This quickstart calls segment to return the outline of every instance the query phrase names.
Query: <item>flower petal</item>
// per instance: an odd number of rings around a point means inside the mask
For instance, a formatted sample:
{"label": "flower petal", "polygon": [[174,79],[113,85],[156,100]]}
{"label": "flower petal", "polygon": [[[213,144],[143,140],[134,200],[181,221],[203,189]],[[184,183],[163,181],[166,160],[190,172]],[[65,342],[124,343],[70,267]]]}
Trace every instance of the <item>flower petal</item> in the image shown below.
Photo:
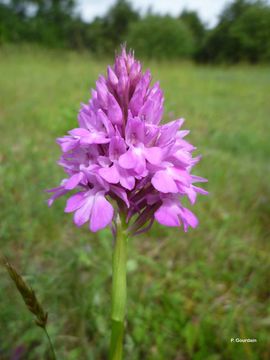
{"label": "flower petal", "polygon": [[176,184],[173,179],[168,173],[166,170],[163,170],[156,172],[151,181],[152,185],[159,191],[163,192],[164,193],[177,193],[178,191],[177,185]]}
{"label": "flower petal", "polygon": [[122,200],[123,200],[129,209],[130,206],[129,201],[125,190],[120,187],[113,185],[110,186],[112,192]]}
{"label": "flower petal", "polygon": [[65,189],[70,190],[74,189],[77,186],[84,176],[85,175],[81,172],[79,172],[75,174],[70,177],[65,184]]}
{"label": "flower petal", "polygon": [[109,65],[107,70],[108,78],[110,82],[113,86],[116,86],[118,83],[118,79],[115,73]]}
{"label": "flower petal", "polygon": [[104,196],[99,193],[100,194],[96,194],[95,199],[92,210],[90,221],[90,230],[94,232],[106,227],[112,220],[114,211],[112,205],[108,202]]}
{"label": "flower petal", "polygon": [[188,226],[191,226],[193,228],[197,227],[198,223],[199,223],[197,218],[189,209],[185,208],[181,208],[180,211],[180,215],[183,222],[184,227],[184,231],[187,232],[188,228]]}
{"label": "flower petal", "polygon": [[122,111],[118,103],[112,94],[109,93],[109,99],[108,116],[109,120],[113,123],[111,124],[116,124],[121,125],[123,120],[123,116]]}
{"label": "flower petal", "polygon": [[67,200],[65,210],[63,210],[67,213],[72,212],[78,209],[83,204],[84,200],[85,192],[80,192],[73,195]]}
{"label": "flower petal", "polygon": [[99,175],[109,183],[115,184],[119,182],[120,179],[119,174],[119,173],[115,165],[114,165],[110,167],[106,167],[102,168],[98,171]]}
{"label": "flower petal", "polygon": [[181,225],[181,223],[177,214],[177,210],[176,205],[167,204],[163,204],[155,213],[155,218],[159,223],[163,225],[172,227]]}
{"label": "flower petal", "polygon": [[132,190],[134,188],[135,182],[135,178],[134,176],[130,176],[125,170],[122,170],[120,174],[120,184],[125,188],[129,190]]}
{"label": "flower petal", "polygon": [[93,195],[89,195],[85,200],[82,206],[75,212],[74,217],[74,222],[77,226],[81,226],[89,220],[91,213],[94,200],[94,196]]}
{"label": "flower petal", "polygon": [[160,163],[162,159],[162,152],[161,148],[157,147],[152,147],[148,148],[145,148],[144,155],[145,153],[145,158],[152,164],[156,165]]}
{"label": "flower petal", "polygon": [[135,153],[133,152],[131,148],[126,152],[126,153],[120,156],[119,161],[120,166],[126,169],[133,169],[137,162],[137,157]]}
{"label": "flower petal", "polygon": [[69,191],[65,189],[64,186],[60,186],[55,188],[47,190],[48,193],[54,192],[54,193],[47,201],[49,207],[52,206],[52,205],[57,198],[62,196],[66,194]]}
{"label": "flower petal", "polygon": [[89,135],[89,131],[83,128],[75,128],[71,130],[68,133],[73,136],[77,136],[82,137],[87,136]]}

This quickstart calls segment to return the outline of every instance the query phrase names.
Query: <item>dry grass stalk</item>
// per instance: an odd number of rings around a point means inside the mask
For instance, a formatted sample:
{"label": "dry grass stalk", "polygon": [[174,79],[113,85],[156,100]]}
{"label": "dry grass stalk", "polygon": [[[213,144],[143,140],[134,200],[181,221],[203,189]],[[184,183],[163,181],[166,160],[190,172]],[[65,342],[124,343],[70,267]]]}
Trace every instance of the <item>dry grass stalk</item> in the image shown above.
{"label": "dry grass stalk", "polygon": [[22,277],[17,271],[14,266],[9,263],[7,259],[3,258],[2,257],[1,262],[8,272],[11,278],[15,284],[23,299],[26,305],[30,312],[34,314],[36,318],[36,324],[41,327],[45,329],[47,323],[48,313],[44,311],[37,298],[33,289],[26,283]]}

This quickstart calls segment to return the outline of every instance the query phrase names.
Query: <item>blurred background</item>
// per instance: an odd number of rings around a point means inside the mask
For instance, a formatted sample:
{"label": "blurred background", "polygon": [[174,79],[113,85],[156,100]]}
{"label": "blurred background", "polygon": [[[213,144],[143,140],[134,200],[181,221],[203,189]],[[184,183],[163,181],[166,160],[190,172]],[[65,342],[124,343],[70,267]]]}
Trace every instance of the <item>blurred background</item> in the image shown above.
{"label": "blurred background", "polygon": [[119,1],[109,0],[92,1],[82,0],[0,0],[0,44],[10,43],[17,44],[25,43],[42,45],[51,48],[72,49],[81,50],[85,49],[96,55],[102,56],[107,55],[111,56],[119,44],[123,42],[136,49],[137,55],[155,59],[193,59],[203,62],[225,62],[229,63],[243,61],[254,63],[270,61],[270,2],[262,1],[239,0],[231,1],[221,0],[217,1],[211,0],[204,1],[194,0],[159,0],[154,2],[147,0]]}
{"label": "blurred background", "polygon": [[[78,230],[72,223],[72,215],[64,214],[65,199],[60,199],[49,210],[44,191],[58,184],[63,174],[56,161],[60,153],[54,139],[75,127],[80,102],[87,102],[98,75],[106,72],[106,66],[113,63],[115,51],[124,41],[143,62],[144,69],[151,68],[154,81],[160,80],[165,96],[164,122],[181,117],[187,119],[183,127],[192,130],[188,138],[204,157],[193,173],[209,179],[209,196],[199,198],[194,210],[200,221],[199,227],[185,235],[182,229],[169,229],[156,224],[150,232],[132,239],[129,244],[127,334],[125,340],[126,360],[270,360],[270,188],[269,184],[270,172],[270,120],[270,2],[241,0],[174,1],[110,0],[88,1],[59,0],[43,1],[1,0],[0,5],[0,223],[1,251],[17,268],[32,287],[49,315],[49,330],[60,360],[107,359],[110,329],[110,307],[112,239],[109,229],[91,235],[86,226]],[[5,270],[0,268],[0,360],[50,359],[47,342],[41,330],[37,328]],[[232,343],[231,338],[257,338],[257,343]]]}

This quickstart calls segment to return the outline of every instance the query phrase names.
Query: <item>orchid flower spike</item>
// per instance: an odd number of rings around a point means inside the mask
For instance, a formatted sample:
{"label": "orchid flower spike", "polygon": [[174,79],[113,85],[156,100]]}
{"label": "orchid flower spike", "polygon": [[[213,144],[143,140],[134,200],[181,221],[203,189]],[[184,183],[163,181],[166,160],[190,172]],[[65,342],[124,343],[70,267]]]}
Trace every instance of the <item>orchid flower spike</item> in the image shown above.
{"label": "orchid flower spike", "polygon": [[108,67],[107,76],[99,76],[88,104],[82,105],[78,115],[78,125],[65,136],[57,139],[62,151],[59,163],[67,175],[59,187],[49,190],[53,194],[48,201],[49,205],[58,197],[75,190],[66,202],[65,213],[74,212],[74,222],[78,227],[88,222],[90,231],[95,232],[109,225],[113,226],[118,213],[125,221],[129,235],[138,234],[150,227],[155,220],[166,226],[183,226],[184,232],[190,227],[196,227],[198,223],[196,216],[182,204],[183,197],[187,196],[191,204],[195,203],[197,194],[208,194],[205,190],[193,184],[197,182],[204,182],[207,180],[191,174],[192,168],[201,158],[192,156],[195,147],[183,139],[189,132],[181,129],[183,118],[159,125],[162,119],[164,98],[158,82],[151,86],[151,75],[149,70],[143,73],[141,63],[134,58],[134,52],[127,53],[124,46],[121,52],[116,58],[114,65]]}

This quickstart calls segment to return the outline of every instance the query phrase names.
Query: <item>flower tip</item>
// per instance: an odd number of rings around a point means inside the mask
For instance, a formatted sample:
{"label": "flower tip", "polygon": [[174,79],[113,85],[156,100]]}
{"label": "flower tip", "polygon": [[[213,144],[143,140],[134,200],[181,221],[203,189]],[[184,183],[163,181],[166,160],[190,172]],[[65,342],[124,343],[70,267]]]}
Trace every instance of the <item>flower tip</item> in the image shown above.
{"label": "flower tip", "polygon": [[53,203],[53,200],[52,199],[48,199],[47,202],[48,207],[51,207]]}
{"label": "flower tip", "polygon": [[185,118],[181,117],[183,118],[180,118],[178,119],[181,124],[181,125],[185,122]]}
{"label": "flower tip", "polygon": [[108,66],[107,71],[108,78],[110,82],[113,86],[117,86],[118,82],[118,79],[115,73],[110,66]]}
{"label": "flower tip", "polygon": [[123,42],[123,44],[122,42],[120,46],[122,51],[126,51],[126,41]]}

